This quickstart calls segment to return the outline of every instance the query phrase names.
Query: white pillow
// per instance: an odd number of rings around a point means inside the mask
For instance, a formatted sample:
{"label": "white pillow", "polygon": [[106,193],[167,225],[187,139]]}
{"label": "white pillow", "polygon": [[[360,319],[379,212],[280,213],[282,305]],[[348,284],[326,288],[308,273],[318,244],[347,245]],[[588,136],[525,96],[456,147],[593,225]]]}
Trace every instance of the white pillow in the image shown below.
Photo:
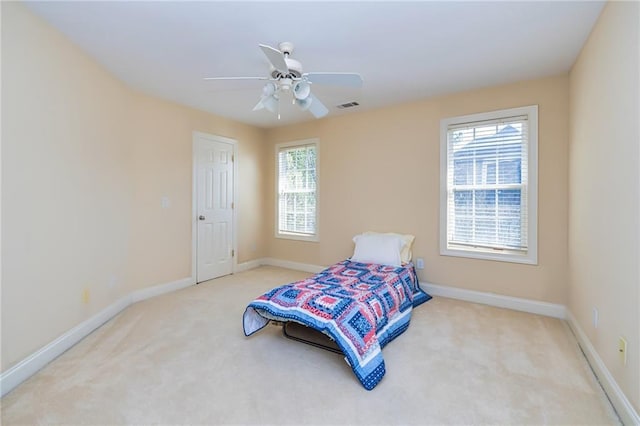
{"label": "white pillow", "polygon": [[409,234],[387,233],[381,233],[370,231],[368,231],[362,234],[365,235],[386,235],[397,236],[403,240],[404,244],[401,250],[401,263],[405,264],[410,262],[412,258],[412,245],[416,236]]}
{"label": "white pillow", "polygon": [[400,255],[404,242],[401,238],[395,235],[375,234],[370,235],[364,234],[354,236],[355,249],[351,260],[355,262],[380,264],[398,267],[402,265],[402,261]]}

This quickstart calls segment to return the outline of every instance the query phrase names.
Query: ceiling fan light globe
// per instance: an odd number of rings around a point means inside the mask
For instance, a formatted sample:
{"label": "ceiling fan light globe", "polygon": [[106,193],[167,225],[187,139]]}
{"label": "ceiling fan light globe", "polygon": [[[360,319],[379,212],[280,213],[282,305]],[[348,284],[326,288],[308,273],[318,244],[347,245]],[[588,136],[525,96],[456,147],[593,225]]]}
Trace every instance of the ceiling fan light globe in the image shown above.
{"label": "ceiling fan light globe", "polygon": [[279,101],[277,97],[272,96],[267,98],[263,101],[263,103],[264,107],[269,111],[273,113],[277,112],[278,108],[278,103]]}
{"label": "ceiling fan light globe", "polygon": [[295,98],[299,100],[303,100],[308,98],[311,92],[311,89],[310,84],[304,81],[298,81],[293,87],[293,91]]}
{"label": "ceiling fan light globe", "polygon": [[268,82],[263,88],[263,96],[266,97],[272,96],[276,91],[277,88],[275,84],[271,82]]}
{"label": "ceiling fan light globe", "polygon": [[303,99],[296,99],[296,104],[304,111],[308,110],[313,100],[313,98],[311,97],[307,97]]}

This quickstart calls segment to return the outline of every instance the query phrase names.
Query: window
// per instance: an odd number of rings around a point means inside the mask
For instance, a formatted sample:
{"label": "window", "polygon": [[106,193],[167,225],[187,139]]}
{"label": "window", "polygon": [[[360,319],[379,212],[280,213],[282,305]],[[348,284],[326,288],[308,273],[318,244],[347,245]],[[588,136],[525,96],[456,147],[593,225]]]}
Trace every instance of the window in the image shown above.
{"label": "window", "polygon": [[276,237],[313,241],[318,241],[318,151],[319,141],[315,139],[276,145],[276,180],[277,184],[276,217]]}
{"label": "window", "polygon": [[537,264],[537,105],[446,119],[441,121],[441,189],[440,254],[447,255],[533,264]]}

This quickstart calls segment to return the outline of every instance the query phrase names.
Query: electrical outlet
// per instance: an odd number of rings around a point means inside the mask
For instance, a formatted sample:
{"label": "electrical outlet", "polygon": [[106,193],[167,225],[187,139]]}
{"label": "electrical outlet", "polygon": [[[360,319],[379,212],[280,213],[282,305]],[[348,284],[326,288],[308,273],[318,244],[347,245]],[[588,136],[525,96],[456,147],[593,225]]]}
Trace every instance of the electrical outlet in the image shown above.
{"label": "electrical outlet", "polygon": [[416,265],[417,269],[424,269],[424,259],[422,258],[417,258],[416,261]]}
{"label": "electrical outlet", "polygon": [[592,323],[594,328],[596,328],[598,327],[598,323],[599,317],[598,309],[594,307],[592,310]]}
{"label": "electrical outlet", "polygon": [[627,341],[621,336],[619,339],[619,354],[621,363],[626,366],[627,362]]}

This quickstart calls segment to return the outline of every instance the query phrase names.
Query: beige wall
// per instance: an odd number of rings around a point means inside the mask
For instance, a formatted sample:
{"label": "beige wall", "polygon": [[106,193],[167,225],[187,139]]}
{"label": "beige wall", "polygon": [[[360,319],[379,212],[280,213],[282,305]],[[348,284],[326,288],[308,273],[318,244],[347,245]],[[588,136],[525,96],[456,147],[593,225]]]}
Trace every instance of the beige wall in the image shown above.
{"label": "beige wall", "polygon": [[[238,177],[240,184],[238,207],[238,260],[242,262],[267,255],[262,220],[265,147],[262,130],[133,92],[105,71],[58,32],[28,12],[21,3],[2,2],[2,372],[120,298],[138,289],[189,277],[191,273],[191,170],[192,134],[194,130],[230,137],[238,141]],[[171,208],[161,209],[162,196],[170,197]],[[89,290],[89,303],[83,303],[82,296],[85,289]]]}
{"label": "beige wall", "polygon": [[[560,76],[468,92],[387,108],[342,116],[268,131],[270,145],[268,200],[269,252],[272,257],[305,263],[327,265],[350,256],[353,250],[352,236],[367,230],[390,231],[415,234],[414,257],[424,257],[426,266],[420,274],[422,280],[438,284],[562,304],[566,302],[567,249],[568,76]],[[440,143],[439,127],[441,118],[528,105],[539,104],[539,262],[538,266],[450,257],[439,255],[439,165]],[[320,243],[292,241],[274,238],[274,144],[317,136],[320,140]]]}
{"label": "beige wall", "polygon": [[[640,190],[639,77],[639,42],[640,2],[608,2],[570,74],[571,135],[570,150],[569,246],[570,264],[569,308],[619,385],[635,408],[640,413],[640,322],[639,305],[640,213],[639,202]],[[626,368],[620,361],[618,354],[618,336],[624,336],[628,341],[628,360]],[[599,323],[596,329],[592,324],[592,308],[599,310]]]}

